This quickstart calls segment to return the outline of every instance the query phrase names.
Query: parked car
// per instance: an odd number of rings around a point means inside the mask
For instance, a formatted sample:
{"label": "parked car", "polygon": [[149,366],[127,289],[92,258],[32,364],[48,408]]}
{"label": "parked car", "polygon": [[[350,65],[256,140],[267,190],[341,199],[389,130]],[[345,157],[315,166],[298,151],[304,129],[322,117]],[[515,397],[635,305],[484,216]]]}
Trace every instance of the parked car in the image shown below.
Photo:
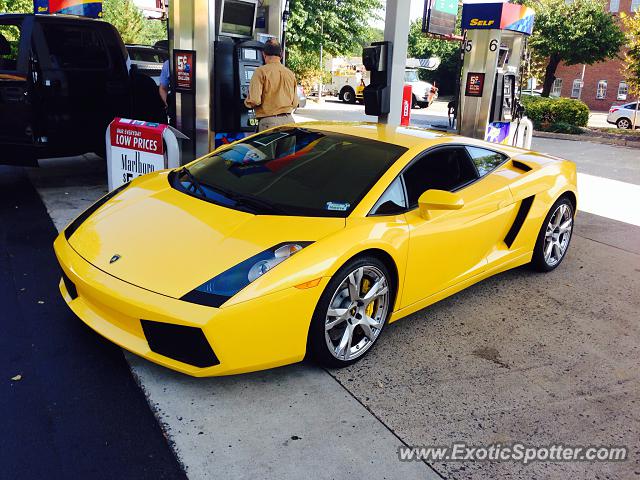
{"label": "parked car", "polygon": [[126,49],[117,30],[107,22],[79,17],[23,14],[0,14],[0,163],[27,165],[36,164],[38,158],[70,156],[92,152],[104,155],[105,143],[105,130],[114,117],[138,118],[155,122],[166,121],[166,114],[156,86],[151,79],[128,69]]}
{"label": "parked car", "polygon": [[307,100],[304,88],[303,89],[302,85],[297,85],[297,92],[299,103],[298,108],[305,108]]}
{"label": "parked car", "polygon": [[135,65],[140,73],[144,74],[150,77],[155,81],[156,85],[159,85],[160,76],[163,64],[168,58],[168,51],[162,48],[146,45],[125,45],[132,65]]}
{"label": "parked car", "polygon": [[405,85],[410,85],[412,88],[412,108],[420,107],[421,108],[428,108],[438,97],[438,89],[428,82],[420,80],[417,69],[405,69]]}
{"label": "parked car", "polygon": [[[637,102],[633,102],[622,105],[614,106],[611,107],[606,121],[611,124],[615,124],[619,128],[624,129],[628,129],[632,128],[634,115],[636,111],[636,106]],[[636,121],[636,127],[640,126],[640,113],[639,111]]]}
{"label": "parked car", "polygon": [[[416,129],[374,128],[367,124],[342,122],[280,127],[237,142],[176,170],[150,173],[112,191],[75,219],[56,239],[54,249],[63,271],[59,286],[64,302],[89,326],[108,339],[153,362],[197,377],[235,374],[275,367],[311,358],[330,368],[349,366],[370,351],[388,324],[499,272],[526,264],[543,273],[560,266],[571,241],[577,192],[575,164],[558,158],[492,143]],[[516,288],[503,275],[504,288]],[[379,351],[377,361],[394,352]]]}

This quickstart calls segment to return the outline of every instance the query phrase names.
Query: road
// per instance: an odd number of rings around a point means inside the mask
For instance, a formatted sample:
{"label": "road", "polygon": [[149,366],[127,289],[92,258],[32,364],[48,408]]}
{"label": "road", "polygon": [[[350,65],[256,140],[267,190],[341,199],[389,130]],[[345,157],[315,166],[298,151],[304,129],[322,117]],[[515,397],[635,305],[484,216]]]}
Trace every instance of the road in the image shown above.
{"label": "road", "polygon": [[[58,401],[79,408],[88,396],[100,405],[112,401],[108,421],[118,426],[122,436],[140,440],[127,414],[149,419],[152,411],[189,478],[399,478],[491,479],[506,476],[518,479],[543,478],[630,478],[640,470],[640,441],[635,427],[640,416],[639,393],[640,329],[636,318],[640,305],[640,229],[632,222],[639,203],[640,169],[638,151],[622,147],[536,138],[533,147],[575,160],[581,176],[581,194],[575,234],[567,258],[559,269],[544,276],[521,268],[490,279],[390,326],[375,349],[362,362],[341,371],[326,371],[306,363],[253,374],[222,378],[196,379],[177,374],[121,351],[82,330],[67,327],[79,323],[57,298],[56,278],[50,246],[54,225],[59,229],[106,190],[104,162],[91,157],[41,162],[41,167],[27,172],[43,203],[30,199],[45,217],[33,225],[31,235],[13,228],[19,221],[8,202],[0,228],[3,236],[18,236],[24,258],[5,246],[0,258],[12,258],[19,266],[37,251],[32,263],[47,275],[27,277],[26,289],[38,288],[56,308],[43,315],[31,306],[31,336],[22,335],[17,325],[23,319],[11,313],[5,337],[14,347],[6,379],[20,371],[19,352],[29,350],[30,345],[68,345],[63,352],[50,348],[32,359],[22,382],[8,382],[7,392],[27,389],[34,370],[47,377],[59,369],[62,376],[78,375],[78,386],[69,380],[62,384],[73,400],[69,400],[54,380],[45,385],[57,394],[50,401],[44,386],[30,391],[50,403],[15,411],[31,431],[46,430],[50,424],[36,413]],[[398,445],[445,445],[457,441],[473,445],[496,443],[628,445],[632,458],[624,463],[474,463],[467,462],[399,463],[396,452]],[[348,120],[360,115],[362,107],[328,103],[298,111],[298,118]],[[165,459],[169,478],[178,478],[158,431],[142,430],[153,454]],[[18,168],[1,170],[2,184],[11,186],[10,196],[33,191]],[[110,385],[134,385],[132,378],[140,385],[150,407],[140,406],[140,390],[116,399],[101,390]],[[440,107],[415,111],[412,118],[420,124],[446,121]],[[29,451],[16,444],[2,464],[17,465]],[[41,468],[70,460],[64,449],[42,459]],[[89,374],[79,375],[73,365],[55,362],[60,355],[86,366]],[[93,436],[72,423],[78,445]],[[582,206],[604,204],[609,205],[599,216],[586,212]],[[34,323],[43,318],[60,327],[39,332]],[[110,471],[127,478],[125,466],[116,462]],[[604,200],[621,193],[629,196],[625,204]],[[130,439],[121,446],[134,453],[141,447]],[[11,296],[18,298],[18,284],[4,283]],[[11,283],[23,272],[14,266]],[[19,427],[12,425],[12,435],[22,438]],[[122,373],[125,357],[132,374]],[[135,478],[158,478],[153,471]],[[94,455],[91,442],[83,454]],[[82,420],[91,422],[91,409]]]}

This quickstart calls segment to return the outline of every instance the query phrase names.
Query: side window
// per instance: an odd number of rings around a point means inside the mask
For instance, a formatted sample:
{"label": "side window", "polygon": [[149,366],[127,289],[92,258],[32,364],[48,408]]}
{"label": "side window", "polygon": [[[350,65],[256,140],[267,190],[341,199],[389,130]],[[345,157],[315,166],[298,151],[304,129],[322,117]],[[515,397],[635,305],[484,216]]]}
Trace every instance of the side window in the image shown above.
{"label": "side window", "polygon": [[413,164],[403,174],[410,208],[416,207],[421,194],[430,189],[436,189],[448,191],[454,191],[477,179],[478,175],[464,147],[452,147],[448,148],[441,148],[428,153]]}
{"label": "side window", "polygon": [[372,215],[391,215],[403,212],[406,208],[406,201],[401,179],[399,176],[390,185],[372,209]]}
{"label": "side window", "polygon": [[47,22],[43,22],[42,26],[53,65],[63,69],[78,70],[105,70],[109,68],[109,56],[99,30],[88,26],[78,25],[54,24]]}
{"label": "side window", "polygon": [[18,50],[21,32],[19,25],[9,24],[0,25],[0,70],[11,71],[17,70]]}
{"label": "side window", "polygon": [[506,156],[500,153],[476,147],[469,147],[466,148],[476,167],[480,176],[484,176],[506,160]]}

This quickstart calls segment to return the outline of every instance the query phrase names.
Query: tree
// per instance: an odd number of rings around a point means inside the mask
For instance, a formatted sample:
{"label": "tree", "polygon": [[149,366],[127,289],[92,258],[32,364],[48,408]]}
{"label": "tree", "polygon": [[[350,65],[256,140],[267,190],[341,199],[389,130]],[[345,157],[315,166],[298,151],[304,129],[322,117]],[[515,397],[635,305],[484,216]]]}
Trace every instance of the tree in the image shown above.
{"label": "tree", "polygon": [[359,45],[365,42],[370,34],[369,20],[376,17],[376,11],[381,8],[381,0],[298,0],[293,4],[287,32],[287,45],[305,52],[314,52],[319,51],[321,44],[324,51],[332,55],[346,55]]}
{"label": "tree", "polygon": [[623,24],[625,27],[627,49],[624,55],[625,60],[624,65],[624,70],[625,80],[631,93],[636,97],[640,96],[640,12],[636,12],[631,16],[622,13],[621,16]]}
{"label": "tree", "polygon": [[[634,15],[630,16],[623,13],[621,15],[622,21],[625,28],[627,50],[624,55],[625,61],[623,71],[628,88],[630,93],[635,96],[637,100],[640,99],[640,12],[636,11]],[[636,111],[634,114],[632,127],[635,129],[638,124],[638,108],[640,105],[636,101]]]}
{"label": "tree", "polygon": [[0,13],[33,13],[34,8],[33,4],[33,0],[0,0]]}
{"label": "tree", "polygon": [[123,39],[124,43],[140,43],[144,34],[145,22],[144,16],[139,8],[135,6],[132,0],[104,0],[103,5],[103,19],[114,26],[118,31]]}
{"label": "tree", "polygon": [[153,44],[158,40],[167,38],[166,22],[154,19],[147,19],[139,8],[134,4],[132,0],[104,0],[103,5],[103,14],[102,19],[112,24],[118,30],[125,44]]}
{"label": "tree", "polygon": [[562,61],[567,65],[584,64],[592,64],[616,56],[624,42],[624,35],[614,16],[607,12],[604,0],[574,0],[570,3],[563,0],[530,0],[525,2],[536,10],[534,30],[530,43],[534,54],[538,59],[545,58],[546,62],[542,96],[549,96],[554,81],[557,68]]}
{"label": "tree", "polygon": [[420,75],[422,79],[437,83],[441,94],[450,94],[454,93],[459,69],[460,47],[460,43],[456,41],[448,41],[426,36],[422,31],[422,19],[413,22],[410,26],[407,57],[412,58],[427,58],[435,56],[441,58],[441,63],[437,70],[433,71],[424,70],[420,69]]}

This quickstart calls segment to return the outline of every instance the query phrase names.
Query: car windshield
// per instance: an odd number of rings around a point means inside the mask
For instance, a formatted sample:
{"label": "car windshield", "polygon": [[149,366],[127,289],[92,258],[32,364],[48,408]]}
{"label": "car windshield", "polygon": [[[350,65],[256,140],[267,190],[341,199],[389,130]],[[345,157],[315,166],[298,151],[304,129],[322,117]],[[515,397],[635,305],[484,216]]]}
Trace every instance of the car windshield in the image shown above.
{"label": "car windshield", "polygon": [[193,195],[221,205],[258,214],[346,217],[393,162],[406,151],[405,147],[359,137],[305,128],[285,127],[258,135],[219,150],[189,167],[188,171],[178,170],[173,177],[173,186]]}
{"label": "car windshield", "polygon": [[405,72],[405,82],[415,82],[419,81],[418,71],[414,70],[408,70],[406,71]]}

